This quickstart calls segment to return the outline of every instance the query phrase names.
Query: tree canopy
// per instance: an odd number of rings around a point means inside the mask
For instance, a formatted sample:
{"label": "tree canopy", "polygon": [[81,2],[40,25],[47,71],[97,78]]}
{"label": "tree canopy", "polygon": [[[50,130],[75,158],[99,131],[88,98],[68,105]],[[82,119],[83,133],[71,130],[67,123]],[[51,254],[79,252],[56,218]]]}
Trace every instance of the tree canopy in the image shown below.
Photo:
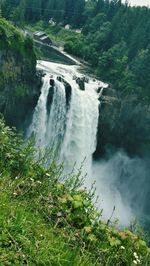
{"label": "tree canopy", "polygon": [[70,24],[72,28],[82,28],[82,33],[77,37],[70,37],[65,43],[65,47],[66,51],[78,56],[87,61],[94,67],[98,76],[103,80],[112,83],[116,89],[123,91],[133,92],[134,88],[139,88],[139,91],[145,98],[150,97],[150,85],[149,81],[150,77],[150,66],[149,62],[150,48],[150,9],[146,7],[130,7],[127,3],[123,4],[121,0],[45,0],[13,0],[2,0],[2,15],[11,20],[19,21],[19,24],[24,21],[30,23],[36,22],[40,20],[47,22],[51,19],[59,26]]}

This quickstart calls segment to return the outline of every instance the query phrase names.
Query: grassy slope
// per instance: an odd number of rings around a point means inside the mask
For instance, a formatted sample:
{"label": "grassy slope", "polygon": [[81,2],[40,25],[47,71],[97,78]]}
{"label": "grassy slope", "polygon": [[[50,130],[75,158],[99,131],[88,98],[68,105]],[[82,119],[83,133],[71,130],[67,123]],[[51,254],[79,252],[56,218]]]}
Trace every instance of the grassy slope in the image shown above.
{"label": "grassy slope", "polygon": [[22,141],[14,132],[4,125],[4,121],[0,119],[0,211],[0,265],[66,265],[105,265],[110,266],[133,265],[137,262],[138,264],[143,266],[150,265],[150,252],[145,242],[128,230],[123,231],[119,231],[98,219],[99,215],[94,208],[91,200],[93,196],[80,188],[80,177],[73,174],[62,184],[62,165],[57,165],[54,159],[47,169],[43,168],[43,158],[40,158],[37,163],[33,159],[33,149],[31,144],[24,146]]}

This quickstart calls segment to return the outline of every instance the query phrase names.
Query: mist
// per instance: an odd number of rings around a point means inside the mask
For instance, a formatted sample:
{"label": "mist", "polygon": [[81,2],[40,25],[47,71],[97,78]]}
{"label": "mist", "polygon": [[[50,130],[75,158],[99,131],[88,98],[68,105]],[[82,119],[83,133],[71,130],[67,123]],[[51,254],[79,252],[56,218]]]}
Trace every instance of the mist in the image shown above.
{"label": "mist", "polygon": [[96,181],[96,193],[100,198],[99,204],[98,208],[103,209],[103,218],[107,220],[111,215],[115,205],[115,209],[112,220],[119,219],[119,225],[125,226],[129,225],[132,220],[136,218],[140,219],[145,215],[150,214],[149,200],[150,190],[149,186],[150,180],[150,166],[149,162],[147,158],[131,158],[123,151],[117,151],[112,156],[111,152],[105,159],[93,163],[93,174]]}

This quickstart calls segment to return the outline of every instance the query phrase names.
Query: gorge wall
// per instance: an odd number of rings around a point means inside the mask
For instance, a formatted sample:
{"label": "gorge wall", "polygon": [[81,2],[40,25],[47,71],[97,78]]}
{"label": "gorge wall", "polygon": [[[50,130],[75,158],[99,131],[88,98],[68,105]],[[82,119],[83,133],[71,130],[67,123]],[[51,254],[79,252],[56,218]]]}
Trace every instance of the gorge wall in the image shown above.
{"label": "gorge wall", "polygon": [[127,151],[129,155],[133,155],[137,154],[140,155],[147,154],[149,150],[150,146],[150,105],[141,97],[136,92],[129,95],[122,95],[115,90],[109,87],[110,88],[105,89],[101,101],[99,121],[97,141],[97,149],[95,155],[96,158],[102,155],[108,149],[118,148],[122,148]]}
{"label": "gorge wall", "polygon": [[33,111],[37,102],[41,85],[41,81],[36,72],[36,58],[33,47],[32,42],[29,38],[24,38],[18,30],[10,24],[3,19],[0,19],[0,111],[4,116],[8,124],[15,126],[18,128],[22,127],[30,113]]}

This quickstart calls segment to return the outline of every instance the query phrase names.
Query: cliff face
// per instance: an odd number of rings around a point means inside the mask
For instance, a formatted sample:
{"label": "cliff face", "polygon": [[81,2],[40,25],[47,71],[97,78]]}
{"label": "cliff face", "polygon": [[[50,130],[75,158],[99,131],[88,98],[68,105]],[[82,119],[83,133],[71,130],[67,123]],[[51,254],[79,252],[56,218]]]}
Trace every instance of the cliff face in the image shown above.
{"label": "cliff face", "polygon": [[149,150],[150,146],[150,105],[143,100],[137,93],[130,95],[122,95],[118,94],[115,90],[109,88],[104,91],[104,95],[101,102],[98,132],[98,137],[97,150],[95,154],[97,156],[101,155],[108,147],[116,147],[125,149],[130,155],[138,154],[141,155]]}
{"label": "cliff face", "polygon": [[39,94],[40,85],[40,79],[36,73],[36,59],[33,48],[32,42],[29,38],[24,38],[19,31],[3,19],[0,19],[0,112],[3,113],[6,120],[9,125],[15,126],[18,128],[23,125],[28,116],[34,108],[37,102]]}

